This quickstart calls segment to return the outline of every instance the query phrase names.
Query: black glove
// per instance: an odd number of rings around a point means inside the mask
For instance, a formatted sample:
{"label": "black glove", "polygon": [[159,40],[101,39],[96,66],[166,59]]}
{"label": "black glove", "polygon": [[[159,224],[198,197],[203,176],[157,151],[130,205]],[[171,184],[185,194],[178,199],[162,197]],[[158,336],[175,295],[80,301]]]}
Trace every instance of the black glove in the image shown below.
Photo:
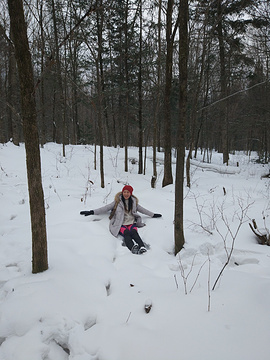
{"label": "black glove", "polygon": [[88,211],[81,211],[80,214],[85,216],[94,215],[94,211],[92,210]]}
{"label": "black glove", "polygon": [[154,218],[162,217],[162,215],[160,214],[154,214],[153,217]]}

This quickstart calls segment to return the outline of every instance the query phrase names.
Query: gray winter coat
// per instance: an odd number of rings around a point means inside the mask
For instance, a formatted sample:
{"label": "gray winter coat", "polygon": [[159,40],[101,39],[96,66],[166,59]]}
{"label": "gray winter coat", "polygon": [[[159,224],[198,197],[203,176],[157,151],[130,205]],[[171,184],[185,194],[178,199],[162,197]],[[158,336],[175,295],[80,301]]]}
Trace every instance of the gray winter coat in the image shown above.
{"label": "gray winter coat", "polygon": [[[110,232],[116,237],[118,236],[119,232],[124,220],[124,216],[125,210],[123,202],[121,199],[122,192],[116,194],[115,199],[112,203],[109,204],[94,210],[94,214],[97,215],[105,213],[109,211],[113,211],[114,207],[118,202],[118,204],[110,221],[109,228]],[[154,213],[144,208],[138,204],[138,199],[132,195],[131,197],[133,202],[132,205],[132,210],[131,208],[132,213],[135,218],[135,222],[137,227],[142,227],[145,225],[142,221],[142,219],[138,212],[142,213],[151,217],[153,217]]]}

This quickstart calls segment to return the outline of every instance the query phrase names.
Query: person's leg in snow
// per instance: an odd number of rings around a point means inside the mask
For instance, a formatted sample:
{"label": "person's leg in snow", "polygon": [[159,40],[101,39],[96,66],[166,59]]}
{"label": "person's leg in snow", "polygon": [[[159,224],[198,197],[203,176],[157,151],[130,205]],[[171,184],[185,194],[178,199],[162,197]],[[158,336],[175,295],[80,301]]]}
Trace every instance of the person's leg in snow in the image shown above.
{"label": "person's leg in snow", "polygon": [[142,254],[147,251],[142,240],[139,235],[136,227],[134,223],[133,225],[127,226],[122,226],[120,230],[120,234],[124,237],[124,240],[125,244],[132,253],[137,254]]}
{"label": "person's leg in snow", "polygon": [[136,242],[136,245],[137,243],[139,247],[138,254],[141,254],[147,251],[142,240],[139,235],[136,229],[134,228],[130,231],[132,239]]}
{"label": "person's leg in snow", "polygon": [[131,251],[133,247],[135,244],[132,238],[130,231],[127,229],[123,232],[122,236],[123,234],[125,244],[128,248]]}

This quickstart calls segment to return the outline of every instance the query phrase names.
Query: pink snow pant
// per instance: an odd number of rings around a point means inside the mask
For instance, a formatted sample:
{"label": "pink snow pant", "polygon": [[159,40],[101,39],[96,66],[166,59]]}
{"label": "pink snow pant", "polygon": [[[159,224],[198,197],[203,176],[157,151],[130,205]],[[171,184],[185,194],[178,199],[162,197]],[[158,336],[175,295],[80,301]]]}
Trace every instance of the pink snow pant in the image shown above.
{"label": "pink snow pant", "polygon": [[140,247],[138,248],[144,247],[144,244],[137,231],[137,229],[136,224],[132,224],[130,225],[122,225],[119,232],[124,238],[124,241],[129,250],[133,251],[132,250],[133,246],[137,244]]}
{"label": "pink snow pant", "polygon": [[138,230],[135,224],[130,224],[132,225],[122,225],[119,232],[121,235],[124,235],[124,231],[127,230],[131,231],[133,229],[137,231]]}

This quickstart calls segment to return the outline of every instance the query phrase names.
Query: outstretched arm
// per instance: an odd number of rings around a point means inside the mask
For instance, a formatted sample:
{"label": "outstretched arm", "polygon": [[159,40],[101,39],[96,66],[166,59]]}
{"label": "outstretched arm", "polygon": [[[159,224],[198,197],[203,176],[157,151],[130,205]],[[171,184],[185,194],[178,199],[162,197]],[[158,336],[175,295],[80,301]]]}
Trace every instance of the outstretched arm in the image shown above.
{"label": "outstretched arm", "polygon": [[115,202],[113,202],[109,204],[99,208],[93,210],[87,211],[81,211],[80,214],[85,216],[94,215],[99,215],[107,212],[112,210],[114,206]]}
{"label": "outstretched arm", "polygon": [[144,208],[140,205],[137,206],[137,211],[138,211],[144,214],[154,218],[160,217],[163,215],[159,214],[156,214]]}

